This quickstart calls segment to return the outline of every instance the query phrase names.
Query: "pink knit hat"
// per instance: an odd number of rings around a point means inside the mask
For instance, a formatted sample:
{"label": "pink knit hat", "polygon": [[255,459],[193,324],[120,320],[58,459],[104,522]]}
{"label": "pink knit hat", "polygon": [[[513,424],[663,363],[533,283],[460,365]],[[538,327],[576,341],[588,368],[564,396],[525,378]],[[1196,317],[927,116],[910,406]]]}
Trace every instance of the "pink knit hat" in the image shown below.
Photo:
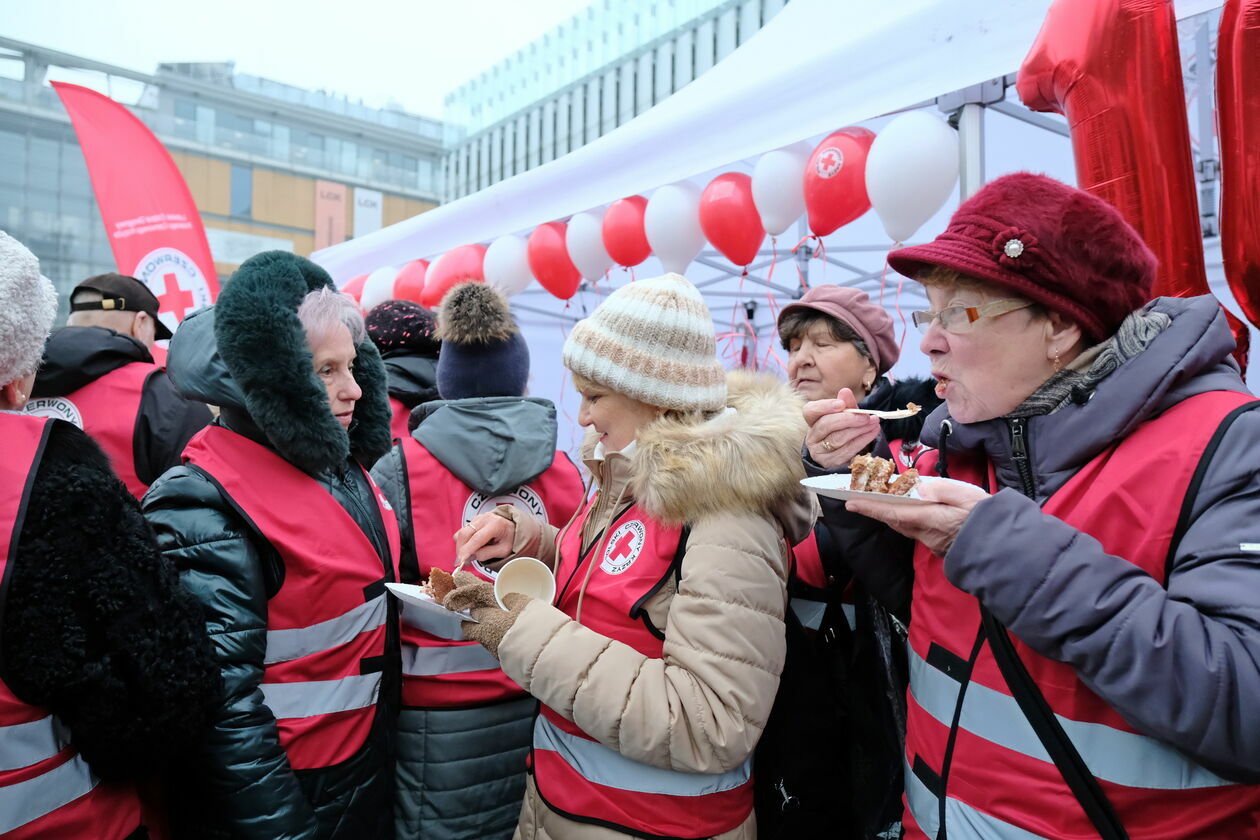
{"label": "pink knit hat", "polygon": [[894,336],[894,325],[892,319],[883,307],[871,301],[866,292],[854,288],[832,285],[821,285],[810,288],[802,298],[787,305],[779,313],[778,322],[780,326],[788,313],[805,309],[813,310],[837,319],[853,330],[863,340],[870,352],[879,375],[886,373],[898,360],[900,351]]}

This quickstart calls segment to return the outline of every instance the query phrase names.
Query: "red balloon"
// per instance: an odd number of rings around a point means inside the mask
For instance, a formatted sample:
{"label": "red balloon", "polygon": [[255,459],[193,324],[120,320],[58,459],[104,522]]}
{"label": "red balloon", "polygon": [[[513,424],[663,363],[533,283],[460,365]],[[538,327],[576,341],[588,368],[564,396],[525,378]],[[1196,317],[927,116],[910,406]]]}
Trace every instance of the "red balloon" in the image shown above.
{"label": "red balloon", "polygon": [[550,222],[537,226],[527,240],[527,260],[531,272],[541,285],[559,299],[568,300],[575,294],[582,278],[580,273],[569,257],[565,240],[567,225],[562,222]]}
{"label": "red balloon", "polygon": [[1225,273],[1231,290],[1245,316],[1255,325],[1260,326],[1260,163],[1260,0],[1226,0],[1220,24],[1217,52],[1217,76],[1219,135],[1221,159],[1221,243]]}
{"label": "red balloon", "polygon": [[[1153,296],[1191,297],[1210,293],[1206,276],[1174,10],[1171,0],[1055,0],[1031,49],[1018,72],[1017,90],[1027,108],[1064,113],[1070,125],[1079,186],[1111,203],[1132,224],[1160,260]],[[1247,337],[1245,327],[1226,310],[1240,353]]]}
{"label": "red balloon", "polygon": [[713,179],[702,193],[699,206],[699,221],[705,236],[714,247],[736,265],[746,266],[754,260],[766,235],[753,199],[750,176],[742,173],[725,173]]}
{"label": "red balloon", "polygon": [[652,251],[644,230],[644,217],[647,201],[643,196],[635,195],[612,202],[604,214],[602,222],[602,239],[607,252],[617,264],[628,267],[636,266],[646,260]]}
{"label": "red balloon", "polygon": [[359,301],[366,281],[369,275],[365,273],[355,276],[344,286],[339,290],[343,293],[353,298],[357,303]]}
{"label": "red balloon", "polygon": [[426,273],[430,263],[422,258],[406,263],[399,271],[395,278],[393,295],[394,299],[411,301],[419,304],[423,297]]}
{"label": "red balloon", "polygon": [[459,246],[446,253],[432,263],[426,273],[424,287],[420,302],[424,306],[433,308],[439,305],[446,292],[456,285],[463,282],[484,282],[483,264],[486,247],[479,244]]}
{"label": "red balloon", "polygon": [[817,236],[825,236],[860,217],[872,207],[866,188],[865,169],[867,156],[876,136],[874,132],[860,127],[849,127],[835,132],[824,139],[812,153],[807,163],[803,178],[806,205],[810,230]]}

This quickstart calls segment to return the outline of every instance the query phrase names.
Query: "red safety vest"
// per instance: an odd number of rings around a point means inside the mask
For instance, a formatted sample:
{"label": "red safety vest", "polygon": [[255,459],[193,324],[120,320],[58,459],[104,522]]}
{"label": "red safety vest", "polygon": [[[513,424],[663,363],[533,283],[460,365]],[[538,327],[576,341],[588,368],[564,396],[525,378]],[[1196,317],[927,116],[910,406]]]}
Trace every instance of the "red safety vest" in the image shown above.
{"label": "red safety vest", "polygon": [[[77,751],[69,744],[70,734],[47,710],[23,702],[0,680],[0,835],[9,840],[63,837],[124,838],[141,826],[140,802],[132,785],[99,782]],[[0,412],[0,438],[4,443],[4,457],[0,459],[0,598],[7,597],[12,550],[20,532],[27,494],[52,426],[46,418]]]}
{"label": "red safety vest", "polygon": [[209,426],[197,434],[186,447],[182,457],[210,476],[261,537],[279,554],[286,570],[281,588],[268,602],[266,654],[261,688],[264,700],[277,720],[279,740],[295,770],[325,768],[351,758],[364,744],[375,718],[386,644],[388,608],[384,582],[396,580],[399,539],[394,512],[373,484],[391,555],[383,560],[354,519],[318,482],[268,448],[221,426]]}
{"label": "red safety vest", "polygon": [[[706,838],[735,829],[746,820],[752,810],[751,758],[735,770],[718,774],[691,773],[665,769],[635,761],[600,743],[545,704],[535,722],[531,767],[541,799],[556,812],[639,836],[678,838]],[[682,529],[662,526],[634,503],[619,513],[583,555],[581,544],[582,525],[596,503],[594,498],[563,533],[558,544],[557,607],[592,630],[626,644],[649,658],[662,658],[664,629],[652,626],[643,605],[678,569],[676,562]],[[578,600],[589,569],[590,573],[578,615]]]}
{"label": "red safety vest", "polygon": [[399,400],[391,396],[389,400],[391,412],[391,439],[408,439],[410,435],[408,428],[408,423],[411,410]]}
{"label": "red safety vest", "polygon": [[[916,547],[914,593],[909,638],[910,677],[906,746],[906,837],[937,837],[943,809],[948,837],[1011,838],[1097,838],[1097,833],[1022,713],[981,634],[978,600],[947,582],[943,561],[920,544]],[[1257,837],[1260,832],[1260,786],[1236,785],[1210,772],[1162,741],[1139,732],[1082,682],[1070,665],[1043,657],[1012,636],[1016,650],[1133,840]],[[1254,398],[1236,392],[1212,392],[1188,399],[1148,423],[1087,464],[1044,504],[1043,511],[1098,539],[1109,554],[1124,558],[1161,581],[1182,503],[1201,453],[1227,413]],[[950,476],[992,488],[991,469],[950,459]],[[932,470],[937,460],[935,452],[923,456],[920,471]]]}
{"label": "red safety vest", "polygon": [[[402,458],[408,478],[412,533],[419,570],[402,569],[403,582],[415,583],[429,575],[433,566],[452,572],[456,561],[452,534],[479,513],[491,511],[500,504],[510,504],[558,527],[566,524],[583,501],[584,489],[579,472],[564,453],[557,452],[551,466],[532,482],[508,493],[490,498],[464,484],[408,433],[402,439]],[[403,706],[418,708],[462,708],[482,706],[524,696],[523,690],[501,671],[498,661],[477,642],[454,641],[434,636],[408,624],[408,615],[414,607],[401,604],[402,632]],[[469,564],[465,569],[490,581],[494,575],[476,564]]]}
{"label": "red safety vest", "polygon": [[34,398],[27,403],[25,411],[39,416],[66,420],[81,428],[99,444],[109,458],[113,469],[134,496],[141,499],[149,487],[137,477],[134,454],[135,432],[143,390],[148,378],[161,370],[157,365],[136,360],[106,374],[66,396]]}

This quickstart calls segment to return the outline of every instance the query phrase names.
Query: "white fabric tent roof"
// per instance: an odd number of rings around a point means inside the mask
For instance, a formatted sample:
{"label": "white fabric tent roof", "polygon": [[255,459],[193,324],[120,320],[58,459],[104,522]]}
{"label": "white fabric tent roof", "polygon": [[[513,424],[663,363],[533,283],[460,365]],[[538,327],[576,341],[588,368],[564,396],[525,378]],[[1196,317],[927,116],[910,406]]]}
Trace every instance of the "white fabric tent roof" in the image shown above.
{"label": "white fabric tent roof", "polygon": [[[704,75],[636,119],[561,158],[374,233],[316,252],[313,256],[340,284],[377,268],[435,256],[460,244],[488,242],[505,233],[527,233],[537,224],[558,219],[669,183],[703,176],[720,168],[748,170],[758,154],[850,125],[874,119],[1016,71],[1037,34],[1051,0],[902,0],[879,8],[852,0],[793,0],[756,35]],[[557,300],[535,285],[512,300],[534,356],[530,392],[556,400],[561,410],[561,448],[569,448],[578,438],[572,419],[577,410],[558,361],[565,323],[581,317],[608,292],[585,290],[568,303]],[[990,176],[1029,167],[1074,183],[1068,140],[996,114],[986,125],[986,166]],[[829,256],[837,255],[847,264],[843,270],[810,260],[808,281],[857,284],[876,295],[884,247],[857,243],[888,242],[872,213],[827,238]],[[723,352],[722,325],[735,323],[741,299],[765,294],[765,289],[748,289],[735,278],[708,278],[725,258],[703,255],[687,273],[702,289],[719,325],[719,350]],[[774,282],[782,298],[799,282],[785,243],[780,241]],[[773,343],[773,310],[784,302],[772,299],[752,321],[764,348]],[[903,376],[927,373],[912,333],[896,373]],[[1177,15],[1182,19],[1220,6],[1224,0],[1177,0]],[[943,228],[956,199],[921,228],[916,240],[930,238]],[[1230,305],[1218,264],[1208,262],[1214,290]],[[906,297],[888,295],[887,308],[916,303],[917,290],[906,288]],[[648,277],[655,259],[639,268]]]}
{"label": "white fabric tent roof", "polygon": [[362,237],[324,249],[312,256],[340,283],[381,266],[434,255],[468,242],[482,242],[597,206],[847,125],[894,111],[1017,69],[1043,20],[1050,0],[907,0],[876,6],[855,0],[793,0],[755,36],[705,74],[647,112],[597,140],[558,159],[446,205]]}

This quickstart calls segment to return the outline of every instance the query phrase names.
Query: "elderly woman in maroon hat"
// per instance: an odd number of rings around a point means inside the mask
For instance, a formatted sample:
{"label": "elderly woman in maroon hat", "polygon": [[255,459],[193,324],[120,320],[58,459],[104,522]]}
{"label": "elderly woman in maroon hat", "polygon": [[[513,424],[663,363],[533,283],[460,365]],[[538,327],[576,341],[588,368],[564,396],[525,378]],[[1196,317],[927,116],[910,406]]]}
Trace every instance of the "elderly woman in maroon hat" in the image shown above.
{"label": "elderly woman in maroon hat", "polygon": [[[1183,838],[1254,836],[1260,817],[1260,543],[1260,417],[1231,357],[1235,345],[1219,305],[1211,298],[1149,299],[1156,260],[1132,228],[1105,201],[1043,176],[1021,173],[997,179],[964,203],[935,242],[890,253],[891,266],[925,285],[932,309],[914,314],[945,404],[928,418],[923,438],[938,450],[920,460],[922,505],[853,500],[827,517],[858,575],[912,561],[905,828],[907,837],[1144,837]],[[839,459],[860,449],[857,437],[837,447]],[[859,429],[865,421],[848,415],[836,428]]]}

